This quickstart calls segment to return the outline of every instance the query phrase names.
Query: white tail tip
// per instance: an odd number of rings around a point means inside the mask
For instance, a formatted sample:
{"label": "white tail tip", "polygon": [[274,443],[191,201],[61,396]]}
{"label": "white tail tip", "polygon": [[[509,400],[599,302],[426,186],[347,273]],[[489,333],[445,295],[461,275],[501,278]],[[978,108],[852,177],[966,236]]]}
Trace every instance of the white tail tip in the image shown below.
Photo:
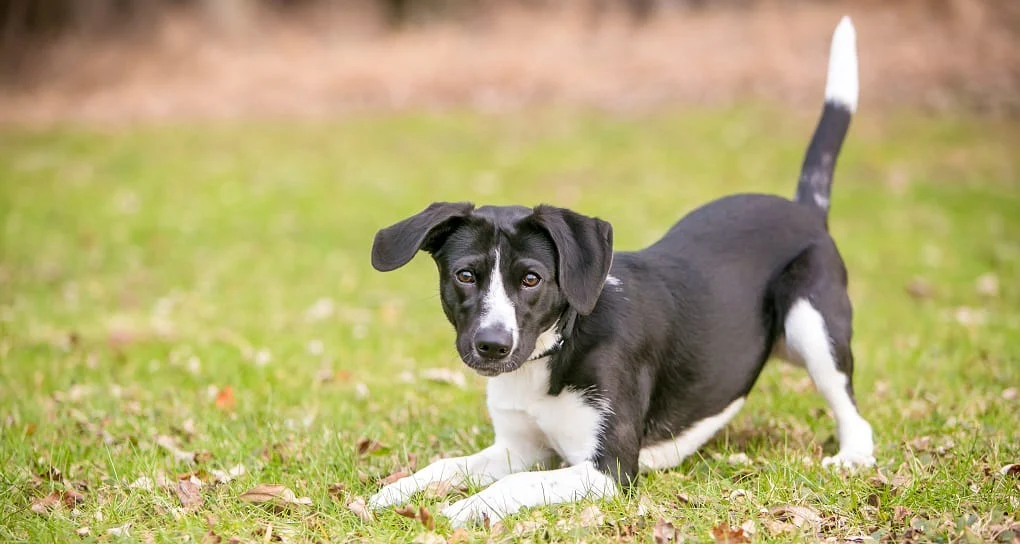
{"label": "white tail tip", "polygon": [[844,106],[851,112],[856,112],[858,101],[859,88],[858,75],[858,63],[856,47],[856,33],[852,22],[849,16],[844,16],[836,27],[832,40],[825,95],[826,101]]}

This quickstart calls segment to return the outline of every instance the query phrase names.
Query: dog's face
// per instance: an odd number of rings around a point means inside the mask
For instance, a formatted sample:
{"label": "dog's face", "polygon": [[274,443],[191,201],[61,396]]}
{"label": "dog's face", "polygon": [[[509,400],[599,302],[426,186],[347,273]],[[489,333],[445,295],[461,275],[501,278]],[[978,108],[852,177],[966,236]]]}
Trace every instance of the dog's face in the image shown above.
{"label": "dog's face", "polygon": [[466,203],[436,203],[418,214],[376,233],[372,254],[373,267],[384,272],[405,265],[419,249],[429,252],[437,264],[440,276],[440,296],[444,312],[457,332],[456,346],[461,359],[480,374],[490,376],[513,371],[551,346],[547,344],[558,319],[571,307],[583,316],[590,313],[596,304],[612,260],[612,228],[607,222],[563,209],[543,206],[532,209],[517,206],[476,208]]}

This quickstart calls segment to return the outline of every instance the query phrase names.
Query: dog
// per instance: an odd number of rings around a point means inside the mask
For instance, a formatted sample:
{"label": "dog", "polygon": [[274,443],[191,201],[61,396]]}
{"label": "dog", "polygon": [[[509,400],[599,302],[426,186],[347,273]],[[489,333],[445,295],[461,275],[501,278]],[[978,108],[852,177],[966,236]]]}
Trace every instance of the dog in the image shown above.
{"label": "dog", "polygon": [[[635,252],[613,252],[613,229],[607,221],[549,205],[475,207],[470,203],[434,203],[415,215],[377,232],[370,256],[375,269],[386,272],[402,267],[420,251],[430,253],[439,268],[441,308],[456,331],[456,348],[463,363],[487,379],[487,404],[495,434],[493,445],[473,455],[443,459],[384,487],[369,499],[375,509],[406,503],[413,494],[439,481],[458,486],[469,480],[487,488],[442,510],[453,526],[500,519],[526,507],[611,497],[633,486],[641,472],[675,467],[717,433],[739,411],[767,360],[775,356],[805,368],[832,410],[838,429],[839,451],[822,465],[853,468],[874,465],[872,427],[858,412],[852,386],[852,307],[847,291],[847,271],[827,226],[832,174],[858,100],[856,33],[850,19],[844,16],[833,33],[823,111],[805,156],[794,200],[754,193],[722,197],[687,214],[651,247]],[[529,470],[559,458],[566,468]]]}

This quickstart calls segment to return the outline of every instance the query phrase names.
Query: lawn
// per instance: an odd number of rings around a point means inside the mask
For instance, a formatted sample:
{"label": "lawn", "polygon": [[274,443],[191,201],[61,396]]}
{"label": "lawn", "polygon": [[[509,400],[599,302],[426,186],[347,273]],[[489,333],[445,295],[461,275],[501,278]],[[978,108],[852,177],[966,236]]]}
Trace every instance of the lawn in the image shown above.
{"label": "lawn", "polygon": [[[1020,466],[1020,409],[1020,123],[868,112],[856,120],[837,170],[830,227],[849,267],[855,314],[856,389],[862,413],[875,426],[878,468],[851,475],[821,469],[820,459],[835,448],[833,422],[804,372],[781,364],[769,365],[743,410],[720,436],[677,470],[645,476],[633,494],[606,502],[528,510],[495,527],[453,534],[436,505],[452,498],[418,497],[415,503],[434,515],[434,529],[391,511],[365,522],[347,506],[377,489],[379,480],[442,456],[474,452],[490,442],[482,382],[455,357],[452,331],[438,306],[436,270],[426,255],[396,273],[375,273],[367,257],[374,232],[439,200],[562,205],[612,221],[619,249],[637,249],[655,240],[681,214],[714,197],[741,190],[791,195],[815,113],[739,108],[623,117],[546,111],[529,115],[423,114],[372,115],[322,123],[244,122],[122,128],[3,129],[0,141],[0,541],[342,541],[618,540],[678,539],[751,541],[1020,539]],[[263,483],[284,485],[295,494],[266,502],[245,492]]]}

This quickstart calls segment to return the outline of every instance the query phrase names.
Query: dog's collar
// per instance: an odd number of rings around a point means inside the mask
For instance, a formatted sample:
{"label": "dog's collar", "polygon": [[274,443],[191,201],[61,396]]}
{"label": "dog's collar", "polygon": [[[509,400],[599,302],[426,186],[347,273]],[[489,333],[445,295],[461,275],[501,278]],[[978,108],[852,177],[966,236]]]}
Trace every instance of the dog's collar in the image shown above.
{"label": "dog's collar", "polygon": [[556,343],[537,355],[535,355],[526,360],[528,362],[533,361],[547,357],[552,355],[560,351],[564,343],[564,340],[561,336]]}

